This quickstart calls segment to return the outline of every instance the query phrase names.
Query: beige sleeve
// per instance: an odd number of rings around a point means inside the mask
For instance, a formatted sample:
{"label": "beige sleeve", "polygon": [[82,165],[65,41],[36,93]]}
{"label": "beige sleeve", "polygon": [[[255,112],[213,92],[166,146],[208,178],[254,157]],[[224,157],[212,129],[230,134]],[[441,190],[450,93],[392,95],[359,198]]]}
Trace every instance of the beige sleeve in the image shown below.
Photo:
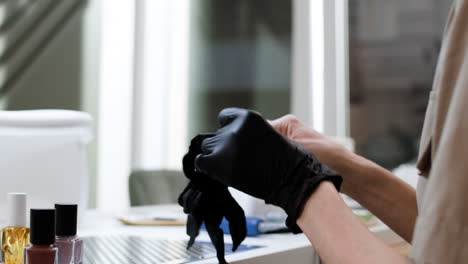
{"label": "beige sleeve", "polygon": [[434,114],[435,123],[432,139],[434,145],[432,163],[426,188],[423,197],[413,239],[412,259],[417,263],[468,263],[468,0],[455,0],[454,6],[444,40],[445,52],[443,46],[438,71],[439,78],[436,82],[438,92],[437,105]]}

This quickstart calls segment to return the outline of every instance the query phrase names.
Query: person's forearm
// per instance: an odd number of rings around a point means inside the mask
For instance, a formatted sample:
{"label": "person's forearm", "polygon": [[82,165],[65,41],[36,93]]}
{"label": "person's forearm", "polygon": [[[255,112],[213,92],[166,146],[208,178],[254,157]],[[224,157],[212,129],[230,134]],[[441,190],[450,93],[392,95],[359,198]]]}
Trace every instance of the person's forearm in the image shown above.
{"label": "person's forearm", "polygon": [[368,160],[345,149],[342,145],[333,144],[331,140],[326,140],[323,138],[316,138],[304,137],[298,142],[314,153],[318,159],[331,167],[343,176],[343,183],[341,191],[356,200],[380,219],[408,242],[412,241],[412,236],[417,215],[416,193],[414,189],[387,170]]}
{"label": "person's forearm", "polygon": [[356,200],[378,217],[407,241],[411,241],[417,214],[417,210],[415,190],[407,184],[400,180],[391,173],[372,162],[353,153],[331,139],[309,128],[304,124],[295,118],[287,116],[271,123],[286,136],[300,144],[310,151],[322,162],[342,175],[344,181],[342,187],[341,191]]}
{"label": "person's forearm", "polygon": [[406,240],[411,242],[417,214],[417,206],[415,190],[409,185],[388,171],[372,162],[356,155],[353,158],[354,169],[347,175],[343,184],[343,192],[357,201],[375,215]]}
{"label": "person's forearm", "polygon": [[325,263],[390,263],[394,264],[403,263],[411,263],[408,259],[400,255],[386,245],[371,233],[359,220],[345,204],[332,184],[328,182],[323,182],[316,190],[307,201],[299,218],[297,223],[309,239],[320,256]]}

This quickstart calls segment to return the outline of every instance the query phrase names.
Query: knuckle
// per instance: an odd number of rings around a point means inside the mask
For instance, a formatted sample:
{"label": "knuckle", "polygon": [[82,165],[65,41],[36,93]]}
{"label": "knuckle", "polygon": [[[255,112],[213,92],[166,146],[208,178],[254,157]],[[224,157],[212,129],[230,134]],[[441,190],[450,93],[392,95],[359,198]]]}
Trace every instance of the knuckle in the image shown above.
{"label": "knuckle", "polygon": [[259,122],[257,121],[262,121],[264,120],[262,116],[257,112],[250,110],[248,111],[246,111],[246,116],[247,120],[252,121]]}
{"label": "knuckle", "polygon": [[284,120],[286,123],[293,124],[299,124],[300,121],[299,120],[296,115],[291,114],[287,114],[289,115],[284,116]]}

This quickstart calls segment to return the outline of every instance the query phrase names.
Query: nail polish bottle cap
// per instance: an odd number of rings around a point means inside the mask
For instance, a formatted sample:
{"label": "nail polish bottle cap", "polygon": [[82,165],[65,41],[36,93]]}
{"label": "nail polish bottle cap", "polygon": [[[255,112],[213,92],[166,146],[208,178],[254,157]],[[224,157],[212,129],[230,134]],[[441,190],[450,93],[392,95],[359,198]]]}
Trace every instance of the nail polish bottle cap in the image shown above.
{"label": "nail polish bottle cap", "polygon": [[27,197],[25,193],[8,193],[7,198],[7,226],[26,226],[26,199]]}
{"label": "nail polish bottle cap", "polygon": [[38,245],[50,245],[55,243],[55,209],[31,209],[31,217],[30,240],[31,244]]}
{"label": "nail polish bottle cap", "polygon": [[77,232],[77,214],[78,204],[55,204],[56,214],[56,236],[75,236]]}

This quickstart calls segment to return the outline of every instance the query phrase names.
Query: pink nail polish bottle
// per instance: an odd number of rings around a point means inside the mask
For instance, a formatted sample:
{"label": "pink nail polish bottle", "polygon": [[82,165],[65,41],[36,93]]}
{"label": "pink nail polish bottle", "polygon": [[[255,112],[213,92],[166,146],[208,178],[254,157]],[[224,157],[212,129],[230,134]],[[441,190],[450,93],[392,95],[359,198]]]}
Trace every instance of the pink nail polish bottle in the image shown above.
{"label": "pink nail polish bottle", "polygon": [[55,209],[31,209],[30,226],[30,239],[31,245],[25,248],[25,264],[58,264],[58,249],[54,246],[55,238]]}
{"label": "pink nail polish bottle", "polygon": [[59,264],[81,264],[83,260],[83,240],[77,237],[77,212],[78,206],[75,204],[55,204],[56,214],[56,239],[55,246],[59,248]]}

